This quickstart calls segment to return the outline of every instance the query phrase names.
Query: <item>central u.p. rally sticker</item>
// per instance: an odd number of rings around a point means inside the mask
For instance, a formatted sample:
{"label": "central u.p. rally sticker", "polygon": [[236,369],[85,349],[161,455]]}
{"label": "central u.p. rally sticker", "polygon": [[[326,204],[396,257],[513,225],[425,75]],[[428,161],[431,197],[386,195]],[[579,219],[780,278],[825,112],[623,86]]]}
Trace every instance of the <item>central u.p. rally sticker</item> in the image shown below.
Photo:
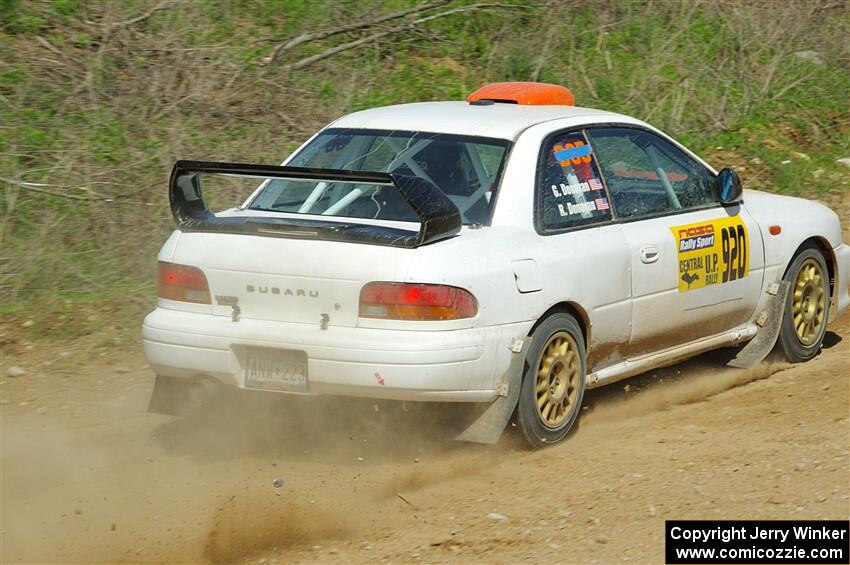
{"label": "central u.p. rally sticker", "polygon": [[734,281],[748,276],[749,268],[749,240],[746,226],[738,216],[730,217],[672,227],[678,253],[678,291],[683,292]]}

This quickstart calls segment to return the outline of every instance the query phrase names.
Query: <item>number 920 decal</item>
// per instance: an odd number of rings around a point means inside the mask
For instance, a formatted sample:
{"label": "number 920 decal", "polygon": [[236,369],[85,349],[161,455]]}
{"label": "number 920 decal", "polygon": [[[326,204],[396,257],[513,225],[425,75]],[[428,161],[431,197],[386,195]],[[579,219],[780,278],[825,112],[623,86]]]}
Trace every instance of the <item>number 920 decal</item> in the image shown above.
{"label": "number 920 decal", "polygon": [[746,225],[736,216],[672,227],[678,251],[678,291],[683,292],[730,282],[747,277],[749,270],[749,243]]}

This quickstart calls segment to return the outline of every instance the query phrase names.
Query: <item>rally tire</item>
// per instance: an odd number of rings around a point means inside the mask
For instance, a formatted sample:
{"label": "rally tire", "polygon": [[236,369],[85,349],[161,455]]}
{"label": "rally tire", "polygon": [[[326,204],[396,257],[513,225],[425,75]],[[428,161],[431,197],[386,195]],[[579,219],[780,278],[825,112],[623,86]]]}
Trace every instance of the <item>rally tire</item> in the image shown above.
{"label": "rally tire", "polygon": [[785,306],[779,339],[779,343],[787,360],[793,363],[804,362],[814,357],[820,351],[826,330],[830,301],[829,277],[825,259],[820,249],[814,245],[807,245],[799,251],[787,269],[783,279],[791,284]]}
{"label": "rally tire", "polygon": [[583,334],[575,318],[565,313],[556,313],[545,319],[531,334],[533,339],[528,351],[517,410],[517,424],[528,444],[534,448],[543,448],[561,441],[569,432],[579,417],[585,386],[586,354]]}

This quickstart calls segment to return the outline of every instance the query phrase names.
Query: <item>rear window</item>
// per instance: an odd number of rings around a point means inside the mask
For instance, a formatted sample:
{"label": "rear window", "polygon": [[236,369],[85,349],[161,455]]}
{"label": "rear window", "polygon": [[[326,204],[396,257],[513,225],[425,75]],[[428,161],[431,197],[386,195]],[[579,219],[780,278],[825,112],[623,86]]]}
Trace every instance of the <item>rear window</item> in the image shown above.
{"label": "rear window", "polygon": [[[508,140],[416,132],[345,129],[330,128],[322,132],[298,153],[287,165],[298,167],[381,172],[420,177],[430,183],[434,190],[441,191],[459,208],[464,224],[485,224],[489,219],[494,197],[509,145]],[[418,222],[417,216],[394,187],[346,183],[275,179],[268,181],[249,204],[248,209],[303,214]]]}
{"label": "rear window", "polygon": [[607,194],[601,179],[593,150],[581,132],[567,132],[554,134],[544,142],[541,152],[541,162],[538,170],[537,209],[538,225],[545,232],[556,232],[611,221],[612,215]]}

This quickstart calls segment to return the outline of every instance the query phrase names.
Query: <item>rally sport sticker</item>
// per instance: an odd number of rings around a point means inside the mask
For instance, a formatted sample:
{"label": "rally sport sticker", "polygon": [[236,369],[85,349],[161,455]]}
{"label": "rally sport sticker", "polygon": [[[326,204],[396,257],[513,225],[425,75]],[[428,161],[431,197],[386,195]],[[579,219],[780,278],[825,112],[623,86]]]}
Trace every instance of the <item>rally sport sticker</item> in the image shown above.
{"label": "rally sport sticker", "polygon": [[736,216],[674,227],[670,228],[675,238],[678,252],[678,291],[683,292],[734,281],[748,276],[749,266],[749,243],[746,225]]}

